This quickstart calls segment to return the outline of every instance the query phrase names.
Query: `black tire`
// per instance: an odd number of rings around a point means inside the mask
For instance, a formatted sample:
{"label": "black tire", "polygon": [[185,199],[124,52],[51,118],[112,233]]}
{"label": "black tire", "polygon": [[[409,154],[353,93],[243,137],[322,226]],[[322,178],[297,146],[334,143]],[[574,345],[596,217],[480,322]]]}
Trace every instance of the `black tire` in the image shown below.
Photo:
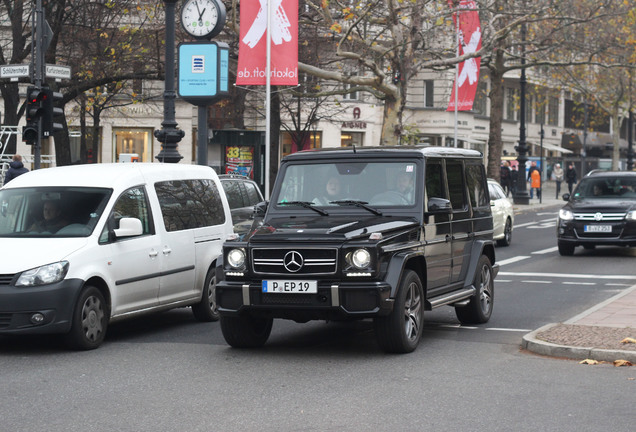
{"label": "black tire", "polygon": [[223,316],[220,320],[221,329],[226,342],[231,346],[237,348],[253,348],[262,347],[267,341],[272,330],[273,318],[259,318],[247,315],[240,316]]}
{"label": "black tire", "polygon": [[108,325],[109,319],[108,309],[103,295],[100,290],[93,286],[85,286],[81,292],[73,311],[71,328],[70,332],[65,335],[65,342],[70,348],[78,350],[91,350],[99,347],[104,340]]}
{"label": "black tire", "polygon": [[477,290],[475,294],[471,297],[468,305],[455,307],[456,316],[462,324],[482,324],[488,322],[492,313],[494,301],[494,283],[492,266],[488,257],[483,254],[479,260],[475,278],[473,284]]}
{"label": "black tire", "polygon": [[511,218],[507,218],[504,229],[504,238],[497,241],[498,246],[508,246],[511,244],[512,232],[512,223],[510,219]]}
{"label": "black tire", "polygon": [[424,309],[424,293],[421,281],[416,272],[407,269],[402,276],[395,300],[393,310],[388,316],[375,318],[374,322],[376,335],[379,345],[386,353],[408,353],[415,350],[419,343],[423,329]]}
{"label": "black tire", "polygon": [[211,322],[219,320],[219,315],[216,297],[216,286],[215,269],[211,268],[206,276],[201,299],[199,303],[192,305],[192,311],[196,320],[203,322]]}
{"label": "black tire", "polygon": [[571,256],[574,254],[575,246],[568,244],[558,243],[558,250],[560,255],[563,256]]}

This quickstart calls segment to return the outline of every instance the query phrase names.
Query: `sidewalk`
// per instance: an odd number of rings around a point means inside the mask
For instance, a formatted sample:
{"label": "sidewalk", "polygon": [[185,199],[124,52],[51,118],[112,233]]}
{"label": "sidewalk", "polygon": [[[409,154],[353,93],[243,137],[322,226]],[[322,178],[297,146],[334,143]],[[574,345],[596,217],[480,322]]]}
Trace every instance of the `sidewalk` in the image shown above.
{"label": "sidewalk", "polygon": [[[636,340],[636,284],[615,296],[564,322],[548,324],[524,336],[522,340],[522,348],[541,355],[581,360],[588,359],[610,362],[617,360],[626,360],[636,365],[636,343],[622,343],[630,338]],[[530,209],[553,207],[557,209],[565,204],[561,196],[569,191],[564,181],[561,186],[560,197],[556,199],[556,186],[554,181],[546,181],[542,190],[543,196],[541,201],[535,196],[528,205],[512,204],[516,214]]]}

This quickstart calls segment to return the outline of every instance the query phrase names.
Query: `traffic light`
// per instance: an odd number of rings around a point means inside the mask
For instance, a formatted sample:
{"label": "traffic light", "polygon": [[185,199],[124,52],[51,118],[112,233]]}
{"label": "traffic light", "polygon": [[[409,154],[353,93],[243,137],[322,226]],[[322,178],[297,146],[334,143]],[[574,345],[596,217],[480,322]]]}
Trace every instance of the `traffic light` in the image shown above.
{"label": "traffic light", "polygon": [[38,138],[38,128],[39,120],[45,115],[45,107],[47,96],[45,89],[34,86],[29,86],[27,89],[26,124],[23,128],[23,140],[29,145],[34,145]]}
{"label": "traffic light", "polygon": [[44,101],[43,133],[43,137],[47,137],[58,131],[64,130],[62,123],[55,122],[56,117],[64,116],[64,112],[63,109],[55,106],[56,101],[60,101],[63,97],[62,93],[56,92],[47,87],[44,90],[46,94]]}

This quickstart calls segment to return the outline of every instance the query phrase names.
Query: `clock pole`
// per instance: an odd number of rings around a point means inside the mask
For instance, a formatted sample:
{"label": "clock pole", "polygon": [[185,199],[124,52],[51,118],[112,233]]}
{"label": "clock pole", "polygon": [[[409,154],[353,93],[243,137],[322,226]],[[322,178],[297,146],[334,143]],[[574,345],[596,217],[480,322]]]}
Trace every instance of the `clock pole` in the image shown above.
{"label": "clock pole", "polygon": [[185,135],[184,131],[177,128],[177,124],[175,116],[175,101],[176,97],[175,86],[175,5],[177,0],[164,0],[165,6],[166,25],[165,62],[165,88],[163,96],[164,102],[164,119],[162,123],[162,129],[154,131],[154,135],[161,144],[162,148],[160,152],[156,157],[160,162],[173,163],[177,163],[184,157],[179,154],[177,148],[178,144]]}

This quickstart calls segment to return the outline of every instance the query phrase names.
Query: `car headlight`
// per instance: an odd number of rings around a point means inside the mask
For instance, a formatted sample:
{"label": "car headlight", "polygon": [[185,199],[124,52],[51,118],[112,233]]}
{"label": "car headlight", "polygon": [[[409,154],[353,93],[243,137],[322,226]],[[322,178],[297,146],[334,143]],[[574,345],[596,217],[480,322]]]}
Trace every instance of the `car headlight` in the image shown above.
{"label": "car headlight", "polygon": [[559,219],[564,221],[568,221],[573,220],[574,217],[573,212],[567,209],[560,209],[559,212]]}
{"label": "car headlight", "polygon": [[635,221],[636,221],[636,210],[632,210],[627,213],[625,218],[628,220]]}
{"label": "car headlight", "polygon": [[237,269],[244,267],[245,263],[245,253],[243,249],[236,248],[238,249],[233,249],[228,252],[227,257],[227,261],[230,266]]}
{"label": "car headlight", "polygon": [[367,269],[371,262],[371,256],[367,249],[360,248],[353,251],[348,254],[347,255],[348,260],[351,265],[357,269]]}
{"label": "car headlight", "polygon": [[46,265],[25,271],[18,277],[15,285],[19,287],[38,286],[58,282],[64,279],[68,271],[69,265],[70,264],[66,261],[59,262]]}

